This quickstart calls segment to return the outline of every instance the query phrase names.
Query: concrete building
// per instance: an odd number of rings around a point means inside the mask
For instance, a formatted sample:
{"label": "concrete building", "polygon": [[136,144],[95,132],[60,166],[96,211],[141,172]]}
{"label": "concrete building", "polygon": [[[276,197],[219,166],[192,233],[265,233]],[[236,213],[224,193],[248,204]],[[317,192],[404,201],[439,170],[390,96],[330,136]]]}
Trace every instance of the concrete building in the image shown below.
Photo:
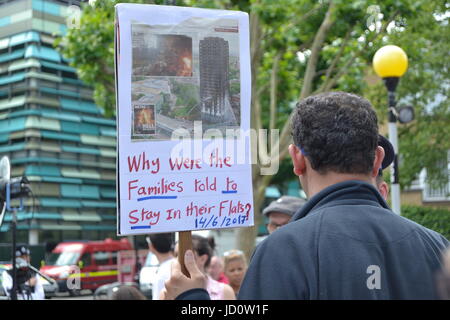
{"label": "concrete building", "polygon": [[200,77],[200,96],[202,109],[202,119],[214,123],[218,123],[223,122],[227,110],[226,105],[229,99],[229,46],[227,41],[218,37],[207,37],[199,41]]}
{"label": "concrete building", "polygon": [[[67,32],[66,19],[69,5],[79,5],[79,1],[23,0],[0,0],[0,156],[9,156],[12,168],[12,177],[26,175],[31,182],[34,198],[26,198],[24,211],[18,213],[18,241],[34,244],[74,239],[94,240],[114,236],[116,232],[116,191],[115,187],[116,135],[115,119],[105,119],[102,111],[93,103],[92,90],[77,78],[76,70],[68,65],[68,61],[53,47],[54,37]],[[11,216],[7,214],[0,230],[0,242],[8,242]]]}
{"label": "concrete building", "polygon": [[415,180],[410,187],[401,192],[401,205],[413,205],[439,208],[446,208],[450,211],[450,150],[448,153],[448,160],[439,163],[442,167],[443,171],[447,173],[449,177],[448,180],[449,182],[443,186],[432,186],[427,181],[427,169],[422,169],[417,180]]}

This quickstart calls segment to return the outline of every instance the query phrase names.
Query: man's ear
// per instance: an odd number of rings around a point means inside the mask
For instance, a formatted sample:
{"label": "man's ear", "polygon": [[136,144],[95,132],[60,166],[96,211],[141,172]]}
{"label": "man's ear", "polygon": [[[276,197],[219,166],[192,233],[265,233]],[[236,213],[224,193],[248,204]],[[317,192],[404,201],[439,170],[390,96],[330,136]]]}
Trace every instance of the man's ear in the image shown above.
{"label": "man's ear", "polygon": [[383,181],[379,184],[378,185],[378,189],[380,193],[387,202],[388,199],[389,191],[389,187],[387,183],[384,181]]}
{"label": "man's ear", "polygon": [[298,147],[293,144],[291,144],[288,149],[292,160],[293,166],[293,172],[298,176],[300,176],[304,174],[306,170],[306,166],[305,157]]}
{"label": "man's ear", "polygon": [[384,159],[385,153],[384,149],[380,146],[378,146],[375,152],[375,156],[373,166],[372,173],[372,177],[376,177],[378,174],[379,170],[381,167],[383,159]]}

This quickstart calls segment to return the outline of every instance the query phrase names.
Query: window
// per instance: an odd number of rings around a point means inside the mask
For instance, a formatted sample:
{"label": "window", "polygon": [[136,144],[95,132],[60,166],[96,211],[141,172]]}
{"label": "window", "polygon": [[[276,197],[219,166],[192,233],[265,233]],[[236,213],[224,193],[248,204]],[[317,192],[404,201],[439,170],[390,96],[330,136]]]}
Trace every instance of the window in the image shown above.
{"label": "window", "polygon": [[16,45],[15,45],[11,47],[13,51],[21,49],[24,49],[25,47],[25,43],[20,44]]}
{"label": "window", "polygon": [[41,71],[46,73],[51,74],[58,75],[58,70],[57,70],[50,68],[42,66],[41,69]]}
{"label": "window", "polygon": [[427,171],[425,168],[423,171],[423,178],[424,184],[423,197],[424,201],[446,201],[450,200],[450,149],[447,155],[447,159],[444,158],[436,163],[436,167],[442,171],[442,177],[447,177],[446,181],[442,181],[440,184],[436,183],[437,184],[432,184],[428,183],[426,179],[427,175]]}
{"label": "window", "polygon": [[82,230],[82,239],[87,240],[95,240],[99,239],[98,235],[98,231],[94,230]]}
{"label": "window", "polygon": [[76,92],[77,90],[75,89],[77,88],[72,85],[69,85],[59,84],[59,89],[63,90]]}
{"label": "window", "polygon": [[77,75],[75,73],[71,72],[62,71],[61,76],[66,78],[77,79]]}
{"label": "window", "polygon": [[110,256],[109,252],[106,252],[100,251],[93,254],[95,262],[98,265],[105,265],[109,264],[109,260]]}
{"label": "window", "polygon": [[96,156],[94,155],[84,154],[80,154],[80,160],[83,161],[94,161],[96,160]]}
{"label": "window", "polygon": [[80,259],[80,260],[83,264],[83,267],[90,266],[91,264],[91,254],[89,253],[84,253]]}
{"label": "window", "polygon": [[[22,158],[27,157],[27,151],[16,151],[18,152],[13,152],[12,154],[14,158]],[[34,156],[36,155],[31,154],[31,150],[30,152],[30,156]]]}
{"label": "window", "polygon": [[44,151],[40,151],[39,154],[42,157],[56,158],[57,157],[57,153]]}
{"label": "window", "polygon": [[65,239],[67,241],[71,240],[80,239],[81,235],[81,232],[78,230],[64,230],[63,233],[63,239]]}
{"label": "window", "polygon": [[61,152],[60,154],[60,158],[63,159],[72,160],[76,160],[77,158],[77,154],[73,153],[65,152]]}
{"label": "window", "polygon": [[84,88],[80,89],[80,94],[84,96],[91,97],[92,97],[93,91],[94,90],[88,89],[82,89]]}
{"label": "window", "polygon": [[79,252],[63,252],[59,253],[52,253],[49,258],[47,264],[53,266],[61,266],[74,265],[77,260],[79,256]]}
{"label": "window", "polygon": [[116,159],[115,158],[111,158],[101,157],[101,162],[104,163],[114,164],[116,163]]}
{"label": "window", "polygon": [[113,252],[111,253],[112,259],[112,264],[117,265],[118,252]]}

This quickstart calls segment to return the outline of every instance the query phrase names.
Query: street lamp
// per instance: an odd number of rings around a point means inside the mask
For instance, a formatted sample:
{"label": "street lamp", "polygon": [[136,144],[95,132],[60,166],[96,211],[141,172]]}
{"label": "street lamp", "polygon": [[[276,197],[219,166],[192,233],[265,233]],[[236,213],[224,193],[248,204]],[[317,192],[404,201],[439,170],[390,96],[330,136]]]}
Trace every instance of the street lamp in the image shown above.
{"label": "street lamp", "polygon": [[395,92],[400,77],[406,72],[408,65],[408,59],[406,54],[400,47],[393,45],[388,45],[379,49],[375,54],[373,58],[373,67],[375,71],[383,80],[388,92],[388,106],[389,122],[388,126],[389,132],[389,139],[394,148],[395,154],[394,162],[391,168],[391,190],[392,208],[395,213],[401,215],[400,202],[399,171],[398,164],[398,145],[397,122],[396,124],[398,114],[396,109]]}

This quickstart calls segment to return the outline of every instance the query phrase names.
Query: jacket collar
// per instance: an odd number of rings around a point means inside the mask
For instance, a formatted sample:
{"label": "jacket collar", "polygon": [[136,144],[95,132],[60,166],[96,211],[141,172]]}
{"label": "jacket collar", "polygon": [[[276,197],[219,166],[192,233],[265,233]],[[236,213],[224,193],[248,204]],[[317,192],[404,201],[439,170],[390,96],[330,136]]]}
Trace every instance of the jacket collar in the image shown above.
{"label": "jacket collar", "polygon": [[354,203],[355,200],[366,202],[371,205],[385,208],[390,210],[390,209],[386,202],[373,185],[363,181],[353,180],[342,182],[330,186],[322,190],[310,199],[295,213],[291,219],[291,221],[299,220],[307,215],[312,211],[318,210],[319,208],[323,208],[334,205],[338,201],[341,203]]}

